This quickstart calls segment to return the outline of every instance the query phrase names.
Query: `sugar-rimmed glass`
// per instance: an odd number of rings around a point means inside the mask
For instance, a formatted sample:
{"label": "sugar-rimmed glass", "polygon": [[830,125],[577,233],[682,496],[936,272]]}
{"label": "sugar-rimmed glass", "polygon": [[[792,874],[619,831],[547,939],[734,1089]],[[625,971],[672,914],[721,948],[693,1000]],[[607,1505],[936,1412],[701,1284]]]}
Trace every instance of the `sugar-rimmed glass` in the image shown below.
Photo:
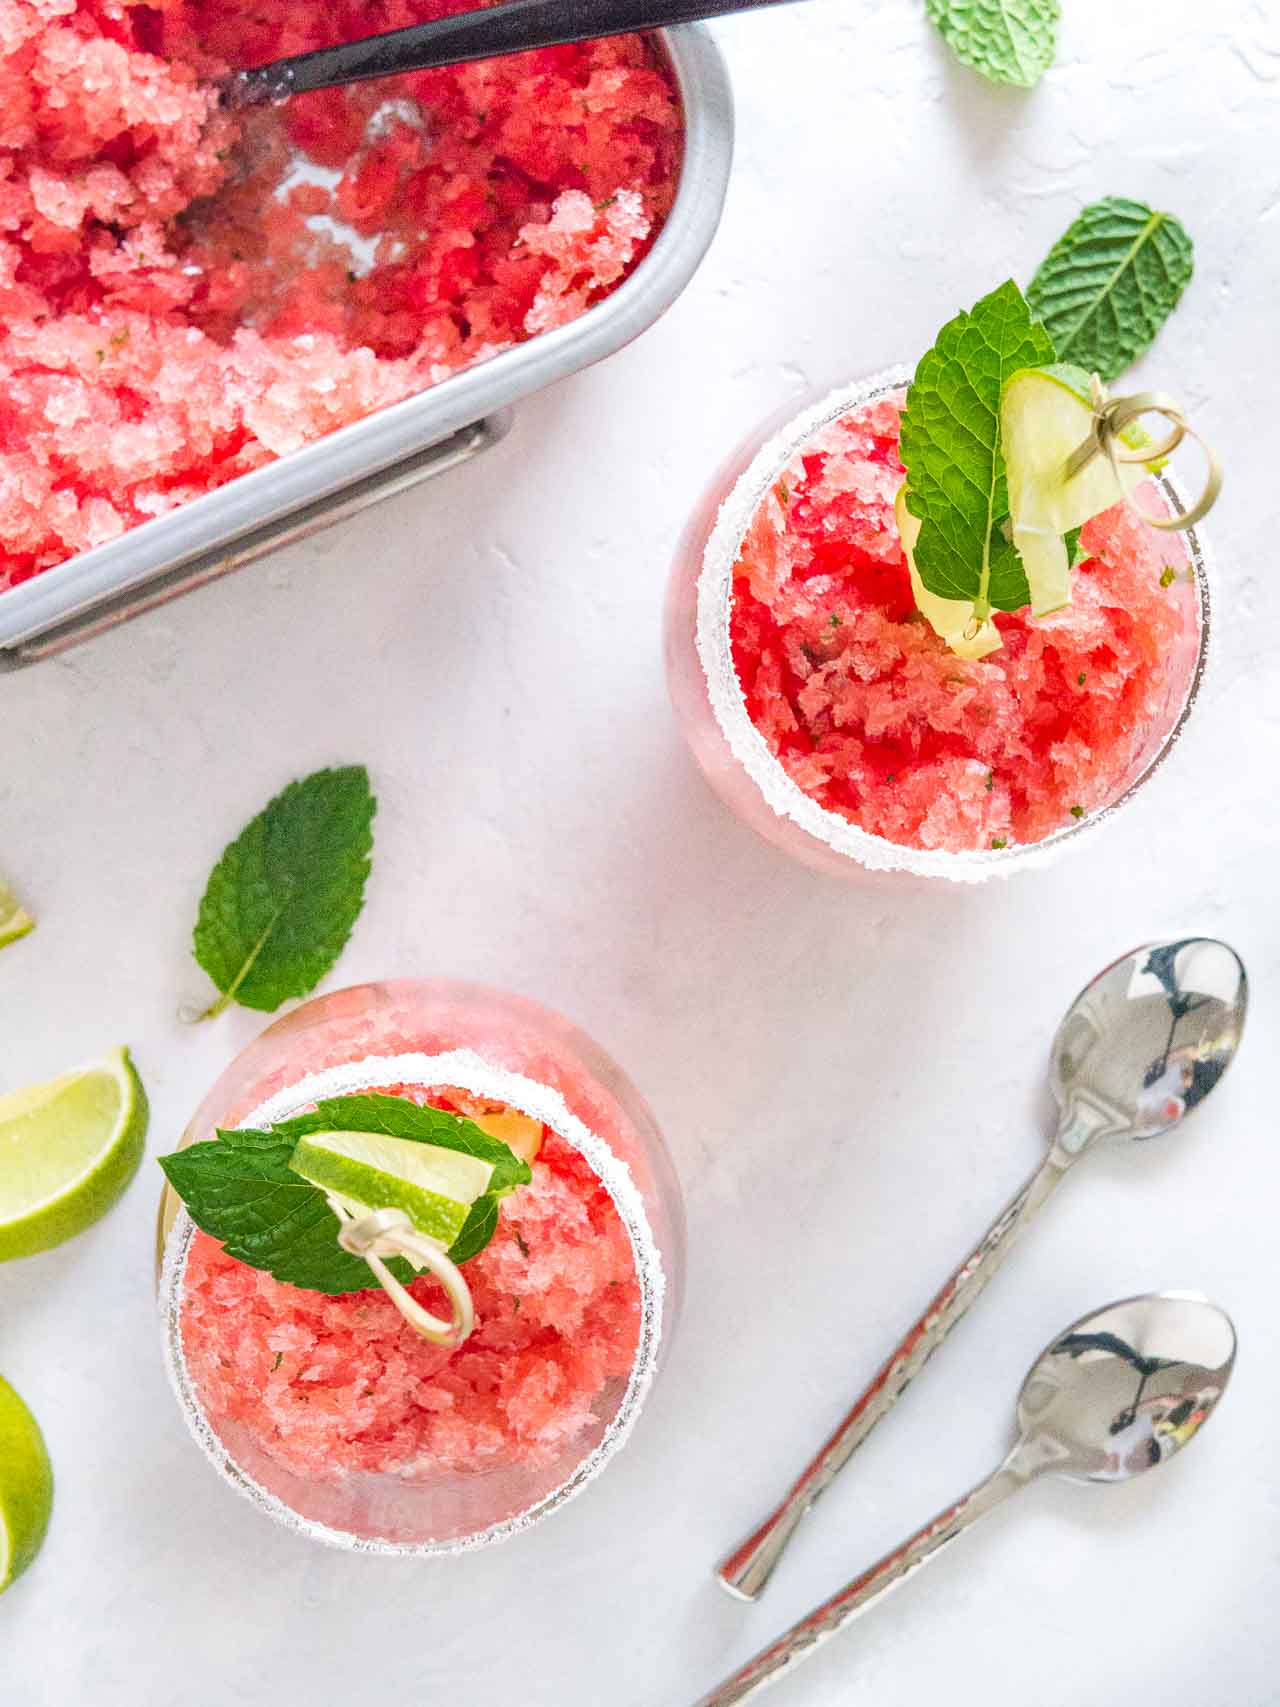
{"label": "sugar-rimmed glass", "polygon": [[450,1087],[498,1101],[541,1121],[583,1155],[611,1197],[631,1244],[639,1296],[639,1335],[629,1377],[606,1386],[593,1407],[593,1421],[550,1465],[505,1464],[487,1471],[444,1472],[419,1482],[387,1473],[349,1472],[336,1482],[303,1476],[269,1455],[241,1424],[213,1421],[202,1402],[182,1347],[183,1280],[196,1228],[170,1189],[162,1197],[159,1235],[160,1293],[166,1366],[185,1421],[203,1453],[229,1484],[267,1514],[311,1538],[361,1551],[415,1555],[455,1553],[506,1539],[559,1508],[598,1475],[626,1441],[645,1400],[678,1308],[684,1265],[684,1222],[679,1187],[655,1119],[633,1086],[600,1047],[561,1016],[521,998],[473,985],[431,980],[401,980],[355,987],[308,1002],[267,1029],[229,1065],[198,1108],[182,1143],[203,1142],[218,1126],[259,1125],[290,1117],[322,1097],[393,1086]]}
{"label": "sugar-rimmed glass", "polygon": [[[807,795],[782,767],[751,719],[731,655],[730,624],[733,571],[747,529],[766,494],[808,439],[841,417],[904,389],[911,375],[895,367],[821,395],[796,414],[793,406],[773,416],[742,445],[712,482],[686,528],[671,572],[666,609],[666,652],[669,692],[685,738],[712,788],[743,822],[802,862],[849,880],[880,872],[974,884],[1046,863],[1094,834],[1134,797],[1168,755],[1194,706],[1203,681],[1210,630],[1209,579],[1204,541],[1195,526],[1182,532],[1195,581],[1196,623],[1181,655],[1171,662],[1165,715],[1154,721],[1119,790],[1106,806],[1036,842],[958,852],[905,846],[864,830]],[[1185,513],[1187,505],[1176,483],[1167,473],[1154,477],[1173,513]]]}

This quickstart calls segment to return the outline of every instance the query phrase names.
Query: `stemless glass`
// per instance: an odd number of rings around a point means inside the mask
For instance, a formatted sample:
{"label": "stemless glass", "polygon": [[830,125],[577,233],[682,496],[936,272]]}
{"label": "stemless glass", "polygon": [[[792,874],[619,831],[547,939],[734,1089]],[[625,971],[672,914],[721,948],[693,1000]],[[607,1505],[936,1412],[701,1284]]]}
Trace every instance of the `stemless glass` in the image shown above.
{"label": "stemless glass", "polygon": [[211,1139],[217,1127],[259,1126],[298,1114],[323,1097],[393,1086],[452,1087],[503,1103],[542,1122],[584,1157],[609,1194],[631,1242],[639,1299],[639,1341],[629,1377],[608,1383],[594,1402],[591,1421],[548,1466],[507,1462],[483,1471],[441,1472],[415,1482],[389,1472],[348,1471],[337,1481],[306,1477],[270,1456],[241,1423],[211,1418],[197,1390],[183,1347],[184,1278],[196,1228],[168,1186],[161,1201],[158,1250],[165,1358],[184,1420],[205,1455],[229,1484],[267,1514],[312,1538],[360,1551],[420,1555],[458,1552],[505,1539],[559,1508],[599,1473],[626,1441],[654,1378],[658,1357],[678,1310],[684,1263],[684,1218],[678,1182],[653,1114],[621,1071],[597,1044],[561,1016],[521,998],[470,984],[414,978],[348,988],[308,1002],[269,1027],[230,1064],[201,1103],[181,1143]]}
{"label": "stemless glass", "polygon": [[[1162,715],[1153,721],[1115,797],[1103,808],[1035,843],[957,852],[904,846],[863,830],[810,797],[791,779],[751,720],[731,655],[730,626],[733,569],[752,517],[789,462],[815,433],[849,413],[905,389],[910,375],[895,367],[814,398],[797,415],[792,405],[756,430],[714,478],[685,529],[673,566],[666,603],[665,640],[669,694],[680,726],[698,764],[718,796],[752,829],[805,864],[846,879],[864,879],[872,872],[973,883],[1045,863],[1093,834],[1134,796],[1168,754],[1192,710],[1203,680],[1209,632],[1209,584],[1204,544],[1195,527],[1182,532],[1193,573],[1195,621],[1169,671],[1169,691]],[[1155,478],[1172,513],[1184,514],[1187,506],[1175,482],[1164,473]]]}

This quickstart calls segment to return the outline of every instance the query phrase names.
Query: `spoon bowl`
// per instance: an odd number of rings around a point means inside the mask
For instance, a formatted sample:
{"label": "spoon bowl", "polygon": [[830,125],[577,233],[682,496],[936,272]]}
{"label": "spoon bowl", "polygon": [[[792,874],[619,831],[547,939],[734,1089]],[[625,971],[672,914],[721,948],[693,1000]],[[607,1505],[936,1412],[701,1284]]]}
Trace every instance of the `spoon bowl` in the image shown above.
{"label": "spoon bowl", "polygon": [[1115,961],[1083,989],[1060,1024],[1051,1049],[1050,1087],[1061,1114],[1056,1145],[1072,1159],[1101,1139],[1145,1140],[1169,1132],[1208,1095],[1231,1063],[1241,1039],[1247,1007],[1248,981],[1242,961],[1227,944],[1212,938],[1192,937],[1142,946]]}
{"label": "spoon bowl", "polygon": [[1227,1314],[1197,1294],[1159,1293],[1123,1300],[1079,1320],[1049,1345],[1027,1374],[1019,1396],[1017,1414],[1022,1440],[1013,1457],[1036,1474],[1054,1474],[1080,1480],[1109,1482],[1127,1480],[1167,1460],[1188,1443],[1208,1419],[1224,1393],[1234,1365],[1237,1338]]}
{"label": "spoon bowl", "polygon": [[1075,1481],[1119,1482],[1147,1472],[1186,1446],[1217,1408],[1233,1371],[1236,1341],[1230,1318],[1198,1294],[1167,1292],[1121,1300],[1081,1318],[1056,1337],[1032,1366],[1022,1385],[1017,1408],[1020,1437],[1010,1454],[991,1474],[696,1702],[696,1707],[736,1707],[790,1672],[820,1645],[933,1558],[992,1509],[1039,1478],[1051,1474]]}
{"label": "spoon bowl", "polygon": [[1188,937],[1144,945],[1110,964],[1079,993],[1058,1028],[1051,1050],[1049,1082],[1060,1113],[1057,1131],[1039,1167],[931,1301],[773,1512],[718,1566],[717,1577],[728,1593],[750,1601],[763,1591],[803,1517],[918,1374],[985,1288],[1029,1223],[1081,1156],[1102,1140],[1145,1140],[1174,1129],[1216,1086],[1239,1048],[1247,1010],[1248,984],[1243,962],[1227,944],[1212,938]]}

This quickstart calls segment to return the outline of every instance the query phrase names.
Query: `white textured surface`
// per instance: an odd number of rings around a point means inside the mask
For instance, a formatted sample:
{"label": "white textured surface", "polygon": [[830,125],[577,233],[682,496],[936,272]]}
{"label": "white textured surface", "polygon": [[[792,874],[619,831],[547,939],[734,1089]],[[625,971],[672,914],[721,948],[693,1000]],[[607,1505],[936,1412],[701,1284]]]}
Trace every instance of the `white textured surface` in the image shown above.
{"label": "white textured surface", "polygon": [[[376,876],[341,979],[422,971],[500,982],[565,1009],[616,1054],[657,1107],[688,1190],[692,1244],[686,1319],[631,1445],[597,1487],[536,1532],[490,1553],[435,1564],[337,1555],[278,1530],[223,1488],[192,1447],[164,1383],[151,1300],[152,1167],[110,1219],[71,1247],[0,1271],[0,1365],[42,1416],[60,1475],[56,1519],[44,1557],[0,1606],[0,1699],[27,1707],[336,1707],[368,1692],[417,1707],[684,1707],[724,1671],[983,1472],[1004,1445],[1018,1377],[1051,1332],[1096,1302],[1152,1285],[1201,1287],[1236,1314],[1243,1351],[1231,1398],[1193,1453],[1125,1489],[1042,1486],[960,1545],[766,1699],[806,1706],[1174,1701],[1265,1707],[1280,1700],[1280,1479],[1274,1466],[1277,1150],[1271,1077],[1280,1012],[1280,932],[1275,901],[1280,499],[1271,411],[1280,230],[1280,20],[1266,4],[1068,5],[1058,67],[1033,94],[995,91],[945,59],[914,0],[813,0],[722,27],[741,103],[739,160],[723,232],[688,295],[636,348],[522,408],[512,437],[480,464],[38,672],[0,681],[0,857],[42,915],[38,934],[0,956],[0,1079],[14,1085],[127,1039],[155,1100],[151,1152],[168,1147],[212,1076],[260,1022],[240,1012],[194,1030],[175,1015],[202,987],[185,949],[198,892],[220,845],[281,782],[329,760],[366,759],[380,795]],[[760,417],[806,389],[910,358],[946,316],[1012,270],[1024,278],[1081,202],[1117,191],[1180,213],[1198,242],[1199,273],[1143,376],[1183,394],[1230,469],[1211,532],[1220,569],[1217,669],[1180,752],[1127,817],[1056,866],[977,892],[855,891],[802,870],[737,826],[692,771],[665,710],[657,636],[663,577],[678,529],[713,466]],[[1159,1148],[1086,1163],[983,1303],[816,1514],[760,1607],[734,1605],[710,1584],[711,1560],[741,1532],[1038,1155],[1045,1047],[1061,1008],[1088,974],[1138,939],[1189,928],[1225,934],[1249,961],[1257,997],[1243,1059],[1191,1131]]]}

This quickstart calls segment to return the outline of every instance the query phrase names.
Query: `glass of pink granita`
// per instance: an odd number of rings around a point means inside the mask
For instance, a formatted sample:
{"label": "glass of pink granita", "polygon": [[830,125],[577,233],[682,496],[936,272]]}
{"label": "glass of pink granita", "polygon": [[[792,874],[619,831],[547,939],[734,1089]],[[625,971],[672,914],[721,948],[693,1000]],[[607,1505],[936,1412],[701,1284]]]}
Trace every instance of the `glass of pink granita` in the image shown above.
{"label": "glass of pink granita", "polygon": [[[206,1456],[232,1485],[262,1510],[313,1538],[369,1552],[451,1553],[503,1539],[554,1511],[596,1475],[627,1439],[654,1377],[658,1351],[676,1310],[684,1262],[683,1214],[677,1181],[653,1116],[626,1077],[595,1043],[558,1015],[524,1000],[474,985],[403,979],[351,988],[309,1002],[271,1026],[227,1068],[198,1109],[182,1143],[209,1140],[219,1127],[262,1127],[308,1110],[320,1099],[376,1089],[477,1118],[511,1118],[535,1132],[532,1182],[502,1201],[498,1231],[464,1269],[477,1317],[472,1336],[452,1352],[420,1339],[377,1287],[335,1296],[289,1286],[233,1258],[194,1224],[169,1187],[161,1211],[161,1297],[168,1369],[187,1424]],[[423,1275],[410,1290],[431,1309],[434,1283]]]}
{"label": "glass of pink granita", "polygon": [[[904,478],[898,434],[909,374],[892,370],[841,388],[757,431],[710,486],[679,547],[667,597],[666,646],[670,695],[694,757],[717,793],[748,825],[807,864],[846,878],[889,872],[973,882],[1045,861],[1089,834],[1137,791],[1168,752],[1196,698],[1204,664],[1209,608],[1203,547],[1195,531],[1161,533],[1121,502],[1084,525],[1070,605],[1046,617],[996,611],[1002,649],[976,660],[957,656],[917,611],[894,510]],[[1136,494],[1149,513],[1179,514],[1185,507],[1172,480],[1162,473]]]}

